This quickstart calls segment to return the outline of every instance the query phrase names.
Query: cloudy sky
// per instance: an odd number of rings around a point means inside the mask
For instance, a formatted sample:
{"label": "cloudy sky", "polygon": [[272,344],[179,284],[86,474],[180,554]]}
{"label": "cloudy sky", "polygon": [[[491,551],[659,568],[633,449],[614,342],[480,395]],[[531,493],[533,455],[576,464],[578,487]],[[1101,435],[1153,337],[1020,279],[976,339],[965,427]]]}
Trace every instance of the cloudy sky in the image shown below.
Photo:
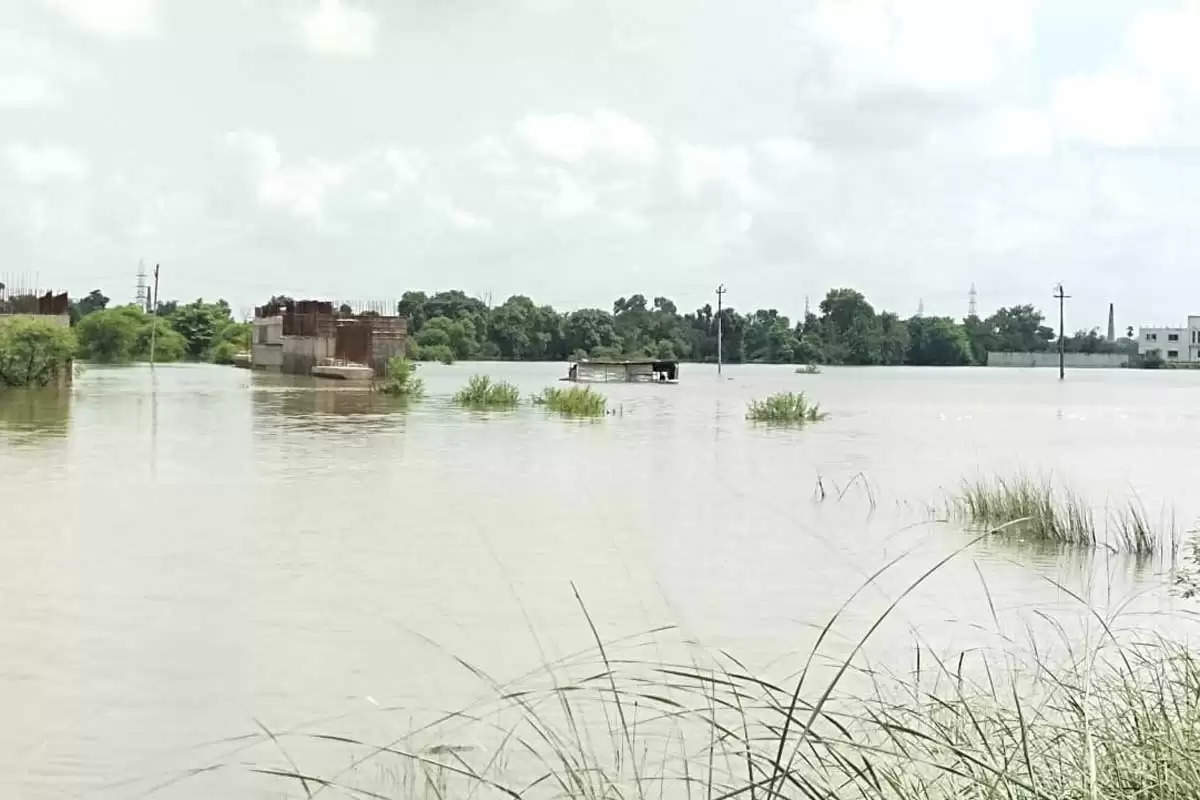
{"label": "cloudy sky", "polygon": [[458,288],[497,300],[518,292],[560,307],[608,306],[618,294],[668,295],[688,310],[709,301],[720,280],[737,308],[774,307],[793,316],[832,285],[858,287],[880,308],[962,315],[974,281],[983,309],[1027,300],[1047,305],[1054,281],[1068,285],[1073,327],[1103,324],[1108,302],[1117,302],[1119,324],[1175,322],[1200,308],[1200,5],[1163,0],[741,0],[723,3],[646,0],[5,0],[0,3],[0,273],[24,273],[76,294],[98,286],[119,301],[132,298],[138,260],[163,263],[164,297],[225,296],[239,309],[275,293],[360,299],[397,297],[406,289]]}

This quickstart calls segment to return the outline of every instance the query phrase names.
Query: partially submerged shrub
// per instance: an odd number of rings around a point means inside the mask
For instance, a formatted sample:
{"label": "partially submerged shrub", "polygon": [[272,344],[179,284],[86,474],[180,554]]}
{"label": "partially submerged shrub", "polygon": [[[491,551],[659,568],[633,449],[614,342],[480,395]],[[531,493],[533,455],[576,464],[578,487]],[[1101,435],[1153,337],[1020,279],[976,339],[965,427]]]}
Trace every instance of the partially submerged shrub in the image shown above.
{"label": "partially submerged shrub", "polygon": [[827,414],[820,410],[819,404],[809,402],[803,392],[797,393],[787,392],[772,395],[763,400],[752,401],[747,412],[747,419],[757,422],[781,424],[802,424],[819,421],[826,418]]}
{"label": "partially submerged shrub", "polygon": [[514,385],[504,381],[492,381],[490,377],[481,375],[474,375],[469,380],[466,386],[456,393],[453,399],[457,404],[473,408],[511,408],[517,406],[519,402],[519,389]]}
{"label": "partially submerged shrub", "polygon": [[377,388],[384,393],[411,398],[420,396],[424,393],[423,381],[415,375],[416,365],[404,358],[399,356],[391,357],[387,364],[385,377],[377,384]]}
{"label": "partially submerged shrub", "polygon": [[607,402],[606,397],[588,387],[576,387],[565,389],[550,387],[544,389],[541,395],[534,395],[532,401],[538,405],[543,405],[550,410],[569,416],[590,417],[602,416],[606,413]]}

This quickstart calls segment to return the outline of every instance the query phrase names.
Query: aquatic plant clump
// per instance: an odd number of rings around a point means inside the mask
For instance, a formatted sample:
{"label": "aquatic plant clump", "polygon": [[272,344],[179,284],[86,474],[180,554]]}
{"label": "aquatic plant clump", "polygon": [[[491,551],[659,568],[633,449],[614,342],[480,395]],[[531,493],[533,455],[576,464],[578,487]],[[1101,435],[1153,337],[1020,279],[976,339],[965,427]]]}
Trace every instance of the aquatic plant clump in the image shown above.
{"label": "aquatic plant clump", "polygon": [[597,417],[606,414],[607,398],[589,387],[573,387],[566,389],[548,387],[539,395],[534,395],[531,399],[534,404],[544,406],[548,409],[568,416],[583,417]]}
{"label": "aquatic plant clump", "polygon": [[380,391],[388,394],[410,398],[420,397],[424,392],[423,381],[415,375],[416,365],[404,358],[399,356],[391,357],[387,364],[385,377],[376,384],[376,388]]}
{"label": "aquatic plant clump", "polygon": [[809,363],[795,369],[795,374],[808,374],[806,375],[820,374],[821,372],[819,365],[813,363]]}
{"label": "aquatic plant clump", "polygon": [[804,424],[825,419],[828,415],[821,411],[819,404],[809,402],[803,392],[797,393],[787,392],[774,394],[762,400],[753,400],[748,409],[746,417],[751,421],[778,424]]}
{"label": "aquatic plant clump", "polygon": [[1147,556],[1168,547],[1173,556],[1178,547],[1177,532],[1172,528],[1161,530],[1151,525],[1144,508],[1136,500],[1108,512],[1107,528],[1098,527],[1091,507],[1077,492],[1056,487],[1050,479],[1039,480],[1023,474],[1012,478],[981,479],[965,483],[960,492],[949,504],[951,515],[971,523],[993,527],[1025,537],[1058,544],[1090,546],[1103,545],[1113,550]]}
{"label": "aquatic plant clump", "polygon": [[514,385],[504,381],[492,381],[490,377],[481,375],[474,375],[468,381],[467,385],[454,395],[454,402],[463,406],[480,409],[487,408],[511,408],[517,406],[519,402],[519,389]]}

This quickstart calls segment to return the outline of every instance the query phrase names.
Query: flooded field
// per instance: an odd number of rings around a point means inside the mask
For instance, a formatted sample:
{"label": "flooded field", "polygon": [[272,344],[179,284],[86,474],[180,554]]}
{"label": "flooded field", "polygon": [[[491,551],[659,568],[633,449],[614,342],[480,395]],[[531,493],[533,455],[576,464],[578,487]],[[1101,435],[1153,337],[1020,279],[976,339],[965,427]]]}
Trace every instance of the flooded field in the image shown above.
{"label": "flooded field", "polygon": [[[1138,499],[1154,524],[1188,533],[1200,515],[1193,464],[1200,449],[1200,372],[1078,371],[1059,384],[1055,370],[831,368],[816,376],[772,366],[683,366],[680,385],[603,385],[612,415],[593,421],[565,420],[526,404],[511,412],[469,412],[452,406],[450,396],[477,371],[517,383],[526,397],[565,375],[564,364],[422,365],[428,397],[408,403],[362,390],[212,366],[88,368],[68,394],[0,394],[0,505],[4,510],[0,600],[0,703],[9,722],[0,729],[0,796],[25,798],[136,797],[159,785],[160,797],[304,796],[301,787],[230,769],[173,782],[187,768],[258,759],[221,739],[307,724],[314,730],[384,738],[433,709],[454,709],[487,689],[456,657],[504,680],[590,645],[592,637],[572,583],[605,639],[676,625],[661,645],[725,649],[757,670],[789,672],[827,618],[881,565],[904,557],[846,611],[857,635],[921,573],[972,539],[945,515],[946,500],[967,479],[1000,474],[1051,475],[1104,511]],[[991,538],[956,556],[911,594],[865,648],[872,659],[906,666],[916,644],[940,652],[968,650],[997,625],[1038,624],[1040,611],[1068,628],[1086,617],[1072,592],[1138,621],[1186,635],[1189,602],[1169,596],[1164,562]],[[802,389],[831,416],[801,430],[755,426],[744,419],[749,399]],[[850,646],[840,638],[826,647],[834,655]]]}

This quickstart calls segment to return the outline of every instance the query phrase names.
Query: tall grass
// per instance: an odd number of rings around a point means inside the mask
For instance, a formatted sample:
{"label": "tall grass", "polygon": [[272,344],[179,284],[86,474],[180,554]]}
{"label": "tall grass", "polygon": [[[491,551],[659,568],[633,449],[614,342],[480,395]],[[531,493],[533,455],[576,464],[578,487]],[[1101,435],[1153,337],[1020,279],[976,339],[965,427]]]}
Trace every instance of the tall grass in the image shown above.
{"label": "tall grass", "polygon": [[515,385],[504,381],[493,381],[489,376],[475,375],[469,379],[467,384],[454,395],[454,402],[467,407],[479,409],[496,408],[513,408],[519,404],[519,390]]}
{"label": "tall grass", "polygon": [[578,417],[597,417],[606,414],[607,401],[604,395],[594,391],[589,387],[575,387],[566,389],[547,387],[541,394],[532,396],[532,402],[567,416]]}
{"label": "tall grass", "polygon": [[424,394],[423,381],[415,375],[416,365],[404,358],[396,356],[389,359],[384,378],[376,383],[376,388],[380,391],[385,393],[408,398],[417,398]]}
{"label": "tall grass", "polygon": [[1114,550],[1142,555],[1168,550],[1173,558],[1179,546],[1178,535],[1172,524],[1161,530],[1151,525],[1144,507],[1136,500],[1106,512],[1106,527],[1098,528],[1092,507],[1081,495],[1070,489],[1057,487],[1050,479],[1035,479],[1025,474],[1007,478],[980,479],[964,483],[959,493],[949,504],[952,515],[975,524],[997,527],[1025,537],[1058,544],[1091,546],[1104,545]]}
{"label": "tall grass", "polygon": [[[888,614],[860,632],[838,613],[824,628],[799,670],[780,682],[757,675],[728,653],[697,651],[676,659],[655,658],[664,630],[617,642],[602,642],[587,618],[597,644],[504,684],[461,659],[457,662],[488,688],[487,700],[438,715],[388,741],[297,731],[262,731],[247,744],[268,760],[250,769],[315,795],[331,787],[335,796],[433,800],[437,798],[703,799],[822,800],[1196,800],[1200,795],[1200,658],[1186,647],[1152,636],[1117,637],[1105,620],[1099,645],[1081,646],[1062,631],[1058,646],[1023,649],[1010,638],[997,650],[971,650],[939,658],[917,648],[915,670],[897,675],[859,664],[855,655]],[[291,754],[306,743],[339,748],[336,760],[346,766],[318,776],[299,767]],[[822,653],[823,643],[850,635],[851,656],[832,660]],[[241,751],[229,766],[247,761]],[[1064,654],[1054,663],[1047,653]]]}
{"label": "tall grass", "polygon": [[820,410],[819,404],[809,402],[803,392],[797,393],[787,392],[774,394],[762,400],[755,400],[750,403],[746,416],[750,421],[778,424],[802,424],[819,421],[829,416]]}

